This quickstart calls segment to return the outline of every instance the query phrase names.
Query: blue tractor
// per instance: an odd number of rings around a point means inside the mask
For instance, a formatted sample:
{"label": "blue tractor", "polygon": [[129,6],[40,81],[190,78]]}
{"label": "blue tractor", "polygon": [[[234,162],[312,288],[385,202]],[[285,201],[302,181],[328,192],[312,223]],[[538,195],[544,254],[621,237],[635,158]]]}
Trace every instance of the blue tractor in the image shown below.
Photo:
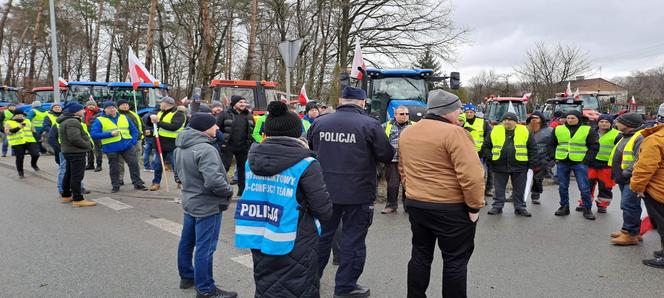
{"label": "blue tractor", "polygon": [[[434,77],[434,71],[430,69],[385,69],[367,68],[361,82],[362,88],[367,91],[367,101],[366,110],[372,116],[377,118],[382,123],[394,117],[394,109],[399,106],[404,106],[408,107],[410,114],[410,119],[416,121],[422,118],[425,114],[427,97],[432,83],[449,79],[449,87],[453,89],[458,89],[460,85],[460,77],[458,72],[452,72],[450,76]],[[344,80],[342,75],[342,86]]]}
{"label": "blue tractor", "polygon": [[[142,117],[144,114],[154,110],[157,108],[157,101],[168,95],[169,86],[166,84],[159,84],[157,85],[145,83],[141,83],[136,91],[133,90],[132,82],[112,82],[107,84],[110,89],[112,100],[117,103],[118,101],[123,99],[129,102],[132,109],[136,109],[137,114]],[[134,101],[134,96],[135,94],[136,101]]]}
{"label": "blue tractor", "polygon": [[[110,98],[109,90],[106,82],[73,81],[69,81],[66,88],[60,87],[63,94],[61,97],[61,102],[77,102],[83,104],[90,100],[94,100],[99,103],[105,99]],[[42,90],[37,92],[33,92],[35,96],[34,100],[40,100],[42,103],[41,108],[44,110],[50,110],[53,103],[53,98],[52,87],[48,87],[46,91]],[[25,105],[17,108],[23,110],[26,114],[32,109],[32,105]]]}

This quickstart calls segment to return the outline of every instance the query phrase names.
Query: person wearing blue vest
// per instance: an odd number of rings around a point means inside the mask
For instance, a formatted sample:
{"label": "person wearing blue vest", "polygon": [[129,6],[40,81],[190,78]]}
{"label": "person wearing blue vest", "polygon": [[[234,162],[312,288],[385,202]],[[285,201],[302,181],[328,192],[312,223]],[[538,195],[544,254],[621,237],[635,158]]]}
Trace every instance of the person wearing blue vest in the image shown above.
{"label": "person wearing blue vest", "polygon": [[235,214],[236,224],[236,247],[241,248],[250,248],[252,252],[256,288],[255,297],[319,297],[318,250],[320,226],[317,220],[328,220],[332,214],[332,204],[327,193],[320,165],[304,140],[299,139],[303,125],[297,114],[289,111],[287,105],[280,101],[274,101],[269,104],[264,130],[266,137],[264,142],[253,145],[248,154],[246,187],[242,197],[238,202]]}
{"label": "person wearing blue vest", "polygon": [[207,113],[194,113],[190,122],[190,126],[179,133],[175,141],[174,160],[174,168],[182,183],[182,205],[184,212],[183,226],[177,256],[178,271],[181,279],[180,284],[180,289],[187,289],[195,286],[198,298],[207,297],[237,297],[237,293],[218,289],[213,278],[213,256],[216,249],[221,227],[221,213],[227,209],[233,193],[227,177],[225,168],[217,151],[212,145],[217,130],[216,119]]}
{"label": "person wearing blue vest", "polygon": [[378,162],[386,163],[391,162],[395,152],[379,122],[364,112],[366,92],[360,88],[344,87],[336,112],[316,119],[309,130],[307,136],[310,148],[317,153],[323,172],[324,179],[333,204],[333,215],[329,221],[322,221],[323,233],[319,248],[319,274],[322,275],[328,262],[335,231],[341,222],[342,226],[341,245],[338,268],[335,280],[335,297],[369,297],[370,288],[356,284],[363,271],[366,257],[366,237],[373,218],[377,186],[377,176],[376,167]]}
{"label": "person wearing blue vest", "polygon": [[90,133],[93,139],[101,140],[102,148],[102,152],[106,154],[108,158],[109,168],[109,173],[111,180],[112,188],[111,192],[115,193],[119,191],[121,184],[122,177],[120,175],[120,155],[129,166],[131,179],[135,190],[147,190],[142,179],[141,180],[137,156],[134,147],[139,140],[139,134],[137,129],[133,122],[124,115],[118,113],[115,102],[109,101],[103,102],[104,113],[97,118],[93,123]]}

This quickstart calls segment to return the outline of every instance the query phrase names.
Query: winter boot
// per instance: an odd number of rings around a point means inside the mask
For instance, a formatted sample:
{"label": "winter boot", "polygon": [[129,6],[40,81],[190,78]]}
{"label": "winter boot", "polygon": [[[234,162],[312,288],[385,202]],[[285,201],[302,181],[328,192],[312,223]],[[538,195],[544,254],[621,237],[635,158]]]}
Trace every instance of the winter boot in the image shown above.
{"label": "winter boot", "polygon": [[569,205],[561,205],[558,210],[554,213],[554,215],[559,216],[565,216],[570,214]]}
{"label": "winter boot", "polygon": [[591,208],[584,208],[583,211],[583,217],[586,219],[591,220],[595,220],[596,218],[594,214],[592,213]]}

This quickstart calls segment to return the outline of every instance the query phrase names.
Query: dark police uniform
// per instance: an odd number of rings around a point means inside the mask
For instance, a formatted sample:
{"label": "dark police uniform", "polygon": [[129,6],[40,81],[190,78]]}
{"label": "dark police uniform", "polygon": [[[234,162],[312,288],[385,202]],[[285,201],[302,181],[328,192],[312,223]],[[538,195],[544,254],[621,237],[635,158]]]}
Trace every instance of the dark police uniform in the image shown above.
{"label": "dark police uniform", "polygon": [[333,214],[331,219],[322,223],[322,238],[319,244],[319,275],[322,275],[329,258],[334,234],[339,224],[342,223],[341,249],[338,268],[335,280],[335,295],[344,295],[357,289],[357,281],[363,271],[366,255],[365,239],[373,218],[374,201],[376,197],[377,182],[376,163],[381,162],[386,163],[391,161],[395,152],[378,121],[370,117],[357,105],[340,105],[334,113],[317,118],[309,130],[307,136],[310,148],[317,153],[323,172],[324,179],[333,205]]}

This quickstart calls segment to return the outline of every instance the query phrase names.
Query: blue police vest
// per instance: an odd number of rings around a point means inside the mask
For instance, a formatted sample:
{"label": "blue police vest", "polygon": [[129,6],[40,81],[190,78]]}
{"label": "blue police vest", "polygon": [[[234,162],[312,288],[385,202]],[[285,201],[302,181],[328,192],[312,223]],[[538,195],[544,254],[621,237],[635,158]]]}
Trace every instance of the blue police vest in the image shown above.
{"label": "blue police vest", "polygon": [[[285,255],[293,250],[297,234],[299,212],[296,197],[297,186],[301,176],[306,169],[315,159],[310,157],[302,160],[293,166],[276,175],[268,177],[255,175],[251,171],[247,161],[246,168],[246,186],[242,196],[238,201],[235,213],[236,224],[235,237],[235,244],[237,248],[260,249],[263,253],[271,255]],[[315,219],[316,226],[320,235],[320,223]]]}

